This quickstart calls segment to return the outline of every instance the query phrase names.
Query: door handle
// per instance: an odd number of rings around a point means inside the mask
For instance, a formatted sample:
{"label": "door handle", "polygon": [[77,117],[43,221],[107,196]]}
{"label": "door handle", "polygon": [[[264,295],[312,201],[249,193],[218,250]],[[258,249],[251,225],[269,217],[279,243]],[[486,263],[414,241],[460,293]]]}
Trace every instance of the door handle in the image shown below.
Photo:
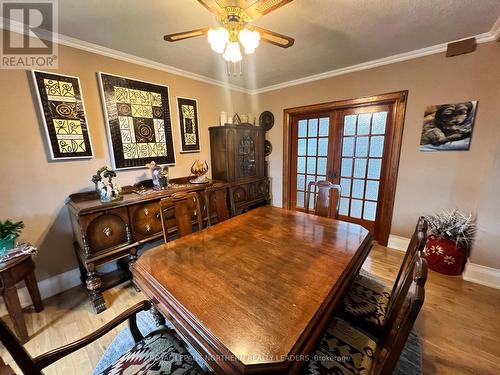
{"label": "door handle", "polygon": [[328,176],[328,177],[333,179],[334,178],[335,178],[339,175],[335,172],[330,172]]}

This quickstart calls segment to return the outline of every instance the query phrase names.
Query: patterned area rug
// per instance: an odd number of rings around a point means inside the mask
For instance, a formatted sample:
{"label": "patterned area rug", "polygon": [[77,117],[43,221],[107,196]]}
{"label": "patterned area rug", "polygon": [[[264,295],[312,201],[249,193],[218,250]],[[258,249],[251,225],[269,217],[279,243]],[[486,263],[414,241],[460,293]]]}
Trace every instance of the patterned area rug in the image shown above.
{"label": "patterned area rug", "polygon": [[[420,340],[414,329],[410,335],[403,350],[393,375],[422,375],[422,352]],[[134,346],[134,342],[132,336],[128,327],[118,334],[107,349],[94,371],[93,375],[99,374],[110,365],[114,363],[127,351]],[[150,313],[144,311],[137,314],[137,324],[140,331],[145,336],[156,328],[155,323]],[[203,367],[205,366],[194,349],[188,347],[187,349],[199,364]]]}

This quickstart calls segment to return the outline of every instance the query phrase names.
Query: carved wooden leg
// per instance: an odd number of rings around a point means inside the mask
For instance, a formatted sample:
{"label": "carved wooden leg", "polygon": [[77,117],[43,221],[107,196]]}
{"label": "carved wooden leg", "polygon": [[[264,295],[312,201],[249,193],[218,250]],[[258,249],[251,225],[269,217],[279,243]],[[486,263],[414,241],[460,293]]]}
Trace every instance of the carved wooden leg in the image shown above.
{"label": "carved wooden leg", "polygon": [[138,258],[137,253],[138,249],[136,248],[131,248],[129,253],[128,260],[128,264],[131,268],[137,259]]}
{"label": "carved wooden leg", "polygon": [[164,326],[165,324],[165,319],[161,314],[156,308],[153,304],[150,310],[149,310],[157,326]]}
{"label": "carved wooden leg", "polygon": [[89,296],[91,302],[95,312],[99,313],[107,309],[101,290],[100,289],[102,284],[100,278],[95,270],[94,266],[91,265],[87,274],[86,284]]}
{"label": "carved wooden leg", "polygon": [[132,281],[132,284],[137,292],[138,292],[142,291],[140,289],[135,283],[132,276],[131,269],[133,265],[137,259],[138,258],[137,253],[138,249],[136,248],[131,248],[130,251],[128,258],[128,262],[130,274],[130,277]]}
{"label": "carved wooden leg", "polygon": [[44,308],[40,294],[36,279],[33,271],[26,276],[25,280],[26,286],[28,290],[34,306],[36,312],[41,312]]}
{"label": "carved wooden leg", "polygon": [[25,322],[23,315],[21,306],[16,287],[12,285],[12,287],[7,288],[3,291],[3,295],[8,313],[13,322],[14,329],[18,336],[20,342],[24,344],[29,338]]}

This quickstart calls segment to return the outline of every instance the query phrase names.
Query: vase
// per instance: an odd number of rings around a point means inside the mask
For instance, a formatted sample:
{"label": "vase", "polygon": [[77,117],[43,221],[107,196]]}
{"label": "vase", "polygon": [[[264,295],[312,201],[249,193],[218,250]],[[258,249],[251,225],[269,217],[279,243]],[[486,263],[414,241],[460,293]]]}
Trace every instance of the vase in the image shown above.
{"label": "vase", "polygon": [[151,170],[153,186],[154,191],[155,190],[162,190],[168,188],[169,178],[168,166],[163,167],[159,165],[155,165]]}
{"label": "vase", "polygon": [[447,238],[431,235],[427,238],[427,241],[424,252],[429,268],[435,271],[448,275],[461,275],[464,269],[467,257],[466,248]]}
{"label": "vase", "polygon": [[0,257],[3,256],[9,251],[15,247],[15,240],[14,236],[13,238],[7,237],[9,238],[0,239]]}
{"label": "vase", "polygon": [[228,122],[228,117],[227,112],[224,112],[224,111],[220,113],[220,125],[223,126]]}

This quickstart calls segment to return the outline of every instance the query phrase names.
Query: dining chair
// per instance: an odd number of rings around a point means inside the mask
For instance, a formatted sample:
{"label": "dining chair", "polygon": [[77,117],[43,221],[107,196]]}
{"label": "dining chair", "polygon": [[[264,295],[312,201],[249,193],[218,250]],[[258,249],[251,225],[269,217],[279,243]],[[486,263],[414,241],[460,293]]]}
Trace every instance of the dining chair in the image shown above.
{"label": "dining chair", "polygon": [[427,223],[424,217],[420,217],[416,226],[415,230],[392,288],[389,287],[374,276],[368,273],[360,273],[355,279],[350,289],[342,302],[342,307],[339,314],[345,319],[350,321],[375,336],[383,335],[382,328],[385,320],[390,310],[395,308],[394,304],[397,299],[397,295],[402,292],[403,280],[412,272],[410,268],[416,256],[420,256],[425,246],[427,235]]}
{"label": "dining chair", "polygon": [[168,242],[169,234],[175,231],[175,226],[177,229],[177,236],[181,237],[191,233],[194,231],[203,229],[202,216],[198,197],[197,193],[193,192],[183,193],[175,193],[168,197],[160,200],[160,213],[163,229],[165,242]]}
{"label": "dining chair", "polygon": [[387,333],[383,338],[375,339],[349,322],[339,317],[334,317],[308,363],[307,372],[312,375],[334,374],[371,375],[383,375],[392,374],[422,306],[425,298],[425,284],[427,277],[427,264],[424,258],[417,256],[410,262],[412,271],[405,280],[405,292],[398,295],[396,304],[400,306],[397,310],[393,310],[387,322]]}
{"label": "dining chair", "polygon": [[341,186],[332,183],[328,181],[311,181],[308,185],[305,208],[307,213],[309,213],[310,207],[310,199],[311,195],[314,195],[314,214],[320,216],[336,219],[338,216],[338,209],[341,191]]}
{"label": "dining chair", "polygon": [[228,209],[228,199],[230,196],[229,192],[230,184],[226,183],[214,183],[213,185],[205,189],[204,196],[207,220],[207,225],[210,226],[224,221],[230,218],[234,215],[234,211],[231,200]]}
{"label": "dining chair", "polygon": [[[143,337],[136,324],[136,314],[141,311],[149,310],[152,306],[151,302],[144,300],[131,307],[94,332],[74,342],[33,358],[29,354],[4,322],[0,319],[0,341],[11,355],[24,375],[41,375],[43,369],[57,361],[97,340],[126,320],[128,320],[130,329],[135,345],[100,374],[104,375],[130,373],[147,373],[151,375],[156,374],[173,374],[177,375],[184,374],[200,374],[204,372],[185,348],[180,340],[176,338],[174,331],[162,326]],[[155,368],[163,371],[154,372]]]}

